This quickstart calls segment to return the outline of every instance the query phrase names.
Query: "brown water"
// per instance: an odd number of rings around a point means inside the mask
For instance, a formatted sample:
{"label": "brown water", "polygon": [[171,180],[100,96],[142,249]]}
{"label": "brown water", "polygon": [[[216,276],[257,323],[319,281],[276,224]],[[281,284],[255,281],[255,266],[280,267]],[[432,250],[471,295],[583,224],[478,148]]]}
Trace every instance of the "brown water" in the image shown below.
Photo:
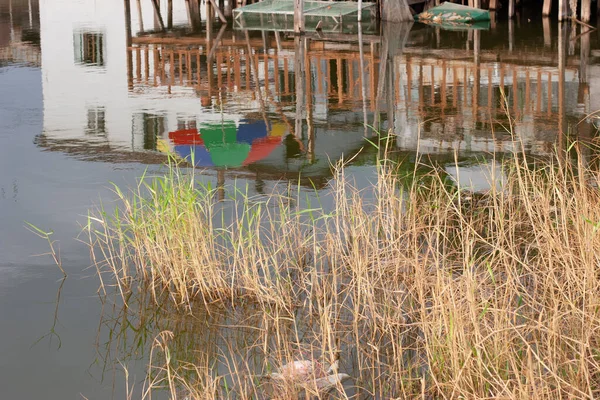
{"label": "brown water", "polygon": [[[170,150],[185,158],[191,154],[204,177],[228,188],[235,182],[249,186],[252,193],[267,193],[288,180],[298,180],[309,190],[313,184],[322,191],[331,177],[330,163],[351,158],[349,170],[358,184],[365,186],[374,175],[375,150],[366,139],[373,140],[373,127],[393,135],[395,150],[411,163],[418,152],[456,177],[455,153],[463,185],[485,191],[493,152],[503,158],[518,148],[513,140],[519,137],[530,155],[548,157],[555,147],[565,147],[569,136],[591,141],[596,137],[595,119],[584,116],[600,108],[600,73],[597,32],[581,35],[581,27],[559,29],[555,23],[544,24],[537,15],[524,15],[515,22],[498,21],[484,31],[446,31],[421,25],[384,27],[377,32],[366,24],[360,36],[329,33],[298,39],[283,33],[215,29],[210,35],[190,29],[183,3],[174,2],[173,33],[156,35],[150,4],[142,4],[142,19],[133,6],[130,37],[121,1],[63,0],[32,1],[0,0],[0,320],[0,375],[1,399],[50,399],[123,397],[123,378],[117,359],[124,361],[138,384],[144,377],[148,340],[159,330],[178,326],[144,325],[144,341],[137,331],[121,341],[108,339],[111,333],[127,334],[129,328],[120,329],[121,314],[107,305],[104,309],[96,293],[98,285],[86,245],[76,240],[88,210],[101,200],[110,208],[113,196],[108,183],[133,184],[146,167],[157,173]],[[48,251],[45,243],[24,228],[26,220],[56,233],[62,262],[70,276],[64,281],[49,256],[33,256]],[[504,105],[515,120],[513,136],[504,129],[508,122]],[[195,338],[182,333],[180,342],[193,348]],[[251,340],[247,334],[238,331],[239,340]],[[226,337],[226,333],[214,331],[213,336]]]}

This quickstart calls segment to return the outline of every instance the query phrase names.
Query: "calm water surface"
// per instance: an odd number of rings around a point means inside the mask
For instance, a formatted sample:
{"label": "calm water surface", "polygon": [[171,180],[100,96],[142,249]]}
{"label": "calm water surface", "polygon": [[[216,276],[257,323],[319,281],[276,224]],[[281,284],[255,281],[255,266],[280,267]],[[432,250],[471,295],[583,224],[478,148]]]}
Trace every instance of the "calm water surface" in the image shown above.
{"label": "calm water surface", "polygon": [[[249,186],[252,193],[268,193],[284,181],[299,179],[308,191],[313,184],[324,192],[331,175],[329,163],[355,157],[348,170],[361,187],[374,178],[375,151],[365,139],[373,137],[372,125],[393,134],[395,151],[410,163],[418,152],[455,177],[454,153],[458,158],[462,184],[481,191],[490,188],[486,178],[492,152],[504,157],[516,147],[507,131],[503,92],[509,112],[517,120],[514,131],[530,154],[545,158],[565,143],[565,132],[590,141],[597,135],[594,121],[583,117],[600,108],[600,71],[597,33],[580,36],[580,28],[560,30],[556,24],[543,24],[537,15],[524,15],[513,24],[500,20],[484,31],[446,31],[420,25],[377,29],[365,23],[359,45],[358,36],[325,32],[322,38],[296,39],[288,35],[215,28],[210,37],[191,28],[183,2],[174,2],[173,30],[167,34],[152,33],[156,26],[149,3],[131,10],[132,18],[127,24],[122,1],[62,0],[34,1],[0,0],[0,319],[0,378],[1,398],[20,399],[123,398],[123,379],[116,358],[124,359],[139,386],[146,362],[144,346],[109,354],[111,310],[102,309],[95,270],[90,268],[89,249],[77,239],[88,211],[102,200],[110,208],[113,197],[109,182],[131,186],[146,168],[158,173],[168,151],[193,160],[206,179],[228,188],[233,181]],[[68,277],[63,283],[59,271],[47,254],[47,244],[24,228],[26,220],[54,232]]]}

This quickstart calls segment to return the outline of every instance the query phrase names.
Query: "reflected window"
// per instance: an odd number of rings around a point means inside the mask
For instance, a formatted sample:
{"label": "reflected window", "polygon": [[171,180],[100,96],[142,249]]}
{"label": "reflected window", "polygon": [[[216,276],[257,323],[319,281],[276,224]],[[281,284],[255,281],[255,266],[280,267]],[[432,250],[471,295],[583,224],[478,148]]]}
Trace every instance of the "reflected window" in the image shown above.
{"label": "reflected window", "polygon": [[75,63],[83,65],[98,66],[103,67],[106,62],[106,42],[104,33],[94,32],[76,32],[74,35],[74,47]]}
{"label": "reflected window", "polygon": [[141,148],[145,150],[157,150],[161,151],[161,139],[165,132],[167,124],[166,118],[165,116],[148,113],[141,113],[133,115],[133,129],[137,149]]}
{"label": "reflected window", "polygon": [[88,109],[87,114],[87,121],[86,134],[90,135],[105,136],[106,134],[105,109],[104,107],[97,107]]}

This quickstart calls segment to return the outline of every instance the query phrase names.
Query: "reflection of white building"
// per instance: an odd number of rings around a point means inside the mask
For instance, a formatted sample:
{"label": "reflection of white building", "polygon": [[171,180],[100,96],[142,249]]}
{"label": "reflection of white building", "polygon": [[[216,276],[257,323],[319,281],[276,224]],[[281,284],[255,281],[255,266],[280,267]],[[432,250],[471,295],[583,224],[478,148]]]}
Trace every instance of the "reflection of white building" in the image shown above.
{"label": "reflection of white building", "polygon": [[[178,129],[178,119],[218,122],[222,119],[237,121],[241,119],[241,115],[222,115],[202,107],[196,93],[192,88],[176,87],[168,94],[166,90],[132,94],[128,91],[125,12],[123,0],[106,0],[101,2],[94,0],[49,0],[40,2],[40,10],[44,112],[44,132],[49,138],[72,139],[107,142],[114,148],[125,150],[142,150],[144,146],[143,128],[171,131]],[[173,25],[186,24],[188,19],[185,1],[173,1]],[[154,28],[154,15],[150,0],[140,1],[145,29]],[[140,22],[136,1],[131,1],[133,35],[140,29]],[[167,2],[162,2],[165,14]]]}

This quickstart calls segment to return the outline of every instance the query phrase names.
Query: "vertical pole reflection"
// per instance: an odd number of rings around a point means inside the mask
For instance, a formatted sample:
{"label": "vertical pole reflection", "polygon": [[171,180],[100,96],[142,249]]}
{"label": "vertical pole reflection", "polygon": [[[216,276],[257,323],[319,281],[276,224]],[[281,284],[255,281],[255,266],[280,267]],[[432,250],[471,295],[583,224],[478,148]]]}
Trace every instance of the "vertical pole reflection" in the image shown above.
{"label": "vertical pole reflection", "polygon": [[224,188],[225,184],[225,170],[221,169],[217,169],[217,200],[219,201],[223,201],[225,197],[225,192]]}
{"label": "vertical pole reflection", "polygon": [[128,90],[133,90],[133,72],[132,49],[132,40],[131,17],[131,13],[130,0],[124,0],[125,25],[126,27],[126,56],[127,72],[127,76]]}
{"label": "vertical pole reflection", "polygon": [[364,135],[367,136],[367,128],[368,124],[367,117],[366,89],[366,84],[364,62],[364,51],[363,46],[362,27],[360,21],[358,24],[358,32],[359,58],[359,66],[361,85],[361,91],[363,107],[363,115]]}
{"label": "vertical pole reflection", "polygon": [[306,54],[306,37],[302,36],[295,36],[295,50],[294,67],[296,99],[296,113],[294,133],[297,139],[302,139],[302,131],[303,125],[302,120],[305,114],[305,110],[306,92],[305,88],[306,82],[305,78],[306,74],[304,61]]}
{"label": "vertical pole reflection", "polygon": [[480,30],[474,30],[473,35],[474,35],[473,46],[474,68],[474,83],[472,97],[473,117],[475,123],[477,120],[478,109],[479,99],[479,93],[481,82],[480,57]]}
{"label": "vertical pole reflection", "polygon": [[13,10],[12,5],[12,0],[9,0],[9,15],[10,35],[10,42],[14,42],[15,33],[14,32]]}
{"label": "vertical pole reflection", "polygon": [[558,32],[558,144],[559,160],[563,160],[565,144],[564,142],[567,128],[566,124],[565,107],[565,77],[567,36],[567,24],[560,21]]}
{"label": "vertical pole reflection", "polygon": [[549,17],[544,17],[542,20],[543,24],[543,28],[544,46],[547,47],[551,47],[552,42],[551,37],[551,22]]}
{"label": "vertical pole reflection", "polygon": [[508,34],[509,48],[509,52],[511,52],[513,51],[514,41],[514,19],[510,18],[508,22]]}

